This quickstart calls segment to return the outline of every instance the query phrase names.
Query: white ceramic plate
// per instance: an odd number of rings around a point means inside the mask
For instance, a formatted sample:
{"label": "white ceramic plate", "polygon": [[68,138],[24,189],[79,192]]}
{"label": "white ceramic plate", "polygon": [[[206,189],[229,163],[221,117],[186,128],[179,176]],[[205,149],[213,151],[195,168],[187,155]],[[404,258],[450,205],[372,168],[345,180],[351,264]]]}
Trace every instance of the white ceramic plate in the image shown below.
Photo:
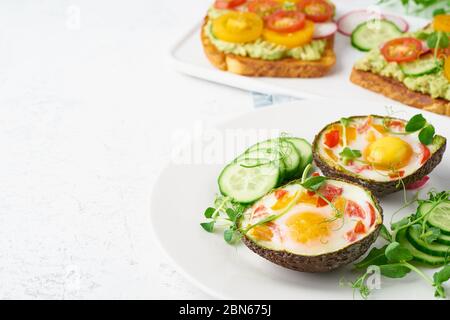
{"label": "white ceramic plate", "polygon": [[[276,93],[301,98],[337,98],[368,99],[382,103],[388,102],[394,105],[400,104],[382,96],[359,87],[348,81],[354,63],[364,54],[351,47],[349,37],[336,33],[335,48],[337,56],[337,63],[332,72],[323,78],[309,79],[267,78],[259,78],[245,77],[218,70],[211,65],[204,54],[200,39],[200,26],[197,25],[180,39],[172,49],[170,55],[172,61],[176,69],[189,75],[242,89],[266,93]],[[363,1],[337,1],[337,17],[351,10],[366,9],[365,4],[375,2],[365,0]],[[421,18],[407,16],[403,17],[410,23],[411,30],[419,29],[430,22]]]}
{"label": "white ceramic plate", "polygon": [[[242,150],[242,146],[215,164],[202,164],[200,156],[192,157],[197,164],[169,164],[159,177],[151,203],[151,215],[154,231],[162,247],[181,272],[206,292],[219,298],[254,299],[352,299],[352,289],[339,287],[339,281],[344,275],[347,280],[355,279],[355,275],[349,272],[349,268],[326,274],[310,274],[291,271],[270,263],[247,249],[244,245],[230,246],[225,243],[221,233],[209,234],[202,230],[198,224],[203,221],[203,211],[211,205],[217,190],[216,180],[224,162],[229,160]],[[241,139],[248,134],[247,144],[258,142],[258,137],[250,137],[255,132],[266,132],[271,129],[288,132],[293,135],[303,137],[311,141],[316,133],[325,125],[344,116],[372,114],[386,115],[386,108],[382,104],[329,101],[300,101],[277,107],[266,108],[237,117],[222,124],[216,131],[210,130],[194,141],[189,150],[195,154],[212,155],[213,143],[231,146],[236,133]],[[433,289],[412,273],[405,279],[394,281],[383,279],[381,284],[382,290],[375,290],[372,298],[396,299],[433,298]],[[431,180],[421,193],[425,194],[425,190],[432,187],[442,190],[450,189],[450,157],[447,152],[442,162],[431,175]],[[385,213],[385,223],[389,222],[393,211],[402,205],[402,194],[398,193],[384,198],[381,203]],[[450,137],[450,123],[448,118],[424,112],[425,117],[434,124],[439,134]],[[397,116],[406,119],[418,112],[414,109],[407,107],[396,107]]]}

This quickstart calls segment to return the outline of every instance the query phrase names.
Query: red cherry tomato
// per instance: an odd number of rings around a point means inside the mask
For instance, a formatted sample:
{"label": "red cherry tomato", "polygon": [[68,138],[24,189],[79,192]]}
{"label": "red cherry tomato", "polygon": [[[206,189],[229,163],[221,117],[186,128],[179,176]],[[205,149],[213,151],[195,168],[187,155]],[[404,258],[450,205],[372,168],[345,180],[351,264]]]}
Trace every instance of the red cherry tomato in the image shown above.
{"label": "red cherry tomato", "polygon": [[365,217],[365,213],[361,206],[359,205],[355,202],[351,200],[347,200],[346,206],[345,209],[345,213],[350,217],[358,217],[362,219],[366,218]]}
{"label": "red cherry tomato", "polygon": [[232,9],[245,3],[247,1],[245,0],[216,0],[215,3],[214,7],[217,9]]}
{"label": "red cherry tomato", "polygon": [[300,12],[296,11],[287,11],[281,10],[274,13],[266,18],[266,24],[267,28],[273,31],[281,33],[292,33],[297,31],[301,29],[305,26],[305,22],[306,18],[304,14]]}
{"label": "red cherry tomato", "polygon": [[338,145],[340,139],[340,135],[339,130],[332,130],[325,134],[325,139],[324,143],[330,148],[332,148]]}
{"label": "red cherry tomato", "polygon": [[398,171],[394,171],[396,172],[389,173],[389,177],[392,179],[398,179],[404,176],[405,172],[404,170],[400,170]]}
{"label": "red cherry tomato", "polygon": [[385,43],[380,51],[388,62],[410,62],[415,60],[419,57],[422,52],[423,48],[421,41],[414,38],[408,37],[406,38],[400,38],[391,40]]}
{"label": "red cherry tomato", "polygon": [[273,13],[281,8],[281,3],[278,2],[273,0],[250,0],[248,3],[247,8],[248,6],[248,11],[255,13],[262,17],[266,17],[269,15],[273,14]]}
{"label": "red cherry tomato", "polygon": [[284,197],[287,193],[287,191],[283,189],[279,189],[275,191],[275,196],[277,200],[278,200]]}
{"label": "red cherry tomato", "polygon": [[[341,195],[343,192],[343,188],[341,188],[330,185],[327,184],[320,189],[319,193],[323,196],[330,202],[332,202],[336,197]],[[317,201],[316,207],[323,207],[328,205],[328,204],[325,200],[320,197],[319,197]]]}
{"label": "red cherry tomato", "polygon": [[423,164],[429,159],[431,154],[430,151],[425,145],[421,144],[422,153],[423,153],[421,161],[421,164]]}
{"label": "red cherry tomato", "polygon": [[403,129],[405,127],[405,123],[403,121],[397,120],[392,120],[390,121],[389,121],[388,125],[390,126],[388,127]]}
{"label": "red cherry tomato", "polygon": [[358,221],[356,225],[355,224],[354,232],[357,234],[364,234],[366,232],[365,225],[361,222],[363,221]]}
{"label": "red cherry tomato", "polygon": [[301,0],[297,5],[300,10],[305,13],[308,19],[314,22],[323,22],[331,20],[333,16],[334,12],[334,8],[331,4],[324,0]]}

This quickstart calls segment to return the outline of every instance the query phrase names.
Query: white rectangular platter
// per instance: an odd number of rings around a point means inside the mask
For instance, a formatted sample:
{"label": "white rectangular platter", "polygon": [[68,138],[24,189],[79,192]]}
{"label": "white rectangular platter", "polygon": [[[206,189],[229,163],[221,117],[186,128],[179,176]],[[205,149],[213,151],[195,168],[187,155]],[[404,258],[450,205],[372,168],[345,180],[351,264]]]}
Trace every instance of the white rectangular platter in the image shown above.
{"label": "white rectangular platter", "polygon": [[[178,71],[196,77],[241,89],[265,93],[286,95],[299,98],[309,98],[348,99],[369,100],[387,105],[395,105],[399,103],[359,87],[350,82],[349,78],[354,62],[365,54],[358,51],[351,46],[349,37],[336,33],[335,50],[337,57],[337,64],[329,75],[322,78],[309,79],[269,78],[256,78],[240,76],[214,68],[209,62],[204,54],[200,39],[200,22],[175,44],[170,53],[171,60]],[[350,10],[365,9],[369,7],[360,5],[369,1],[335,1],[337,6],[336,20]],[[417,30],[430,22],[418,17],[402,16],[410,23],[410,30]]]}

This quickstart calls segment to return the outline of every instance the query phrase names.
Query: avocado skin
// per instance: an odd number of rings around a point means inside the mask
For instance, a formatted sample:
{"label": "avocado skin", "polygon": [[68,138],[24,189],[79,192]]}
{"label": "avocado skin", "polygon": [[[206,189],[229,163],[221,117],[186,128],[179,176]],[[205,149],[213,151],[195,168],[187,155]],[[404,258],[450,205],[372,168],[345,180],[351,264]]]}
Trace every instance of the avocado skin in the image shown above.
{"label": "avocado skin", "polygon": [[[361,257],[377,239],[383,222],[383,209],[380,207],[378,199],[366,189],[372,199],[377,211],[380,213],[382,220],[371,234],[355,242],[348,246],[337,251],[313,256],[305,256],[283,251],[279,251],[266,248],[259,245],[249,237],[243,235],[242,240],[247,247],[254,252],[264,258],[276,264],[289,269],[302,272],[318,273],[329,272],[354,261]],[[342,179],[335,179],[345,181],[343,182],[352,183]]]}
{"label": "avocado skin", "polygon": [[[319,132],[316,136],[312,145],[313,157],[314,162],[324,175],[333,178],[338,178],[358,184],[368,189],[377,197],[382,197],[398,191],[403,190],[402,184],[398,184],[399,180],[397,180],[382,182],[364,179],[355,175],[349,174],[327,164],[327,163],[320,155],[318,151],[318,144],[321,136],[331,125],[339,123],[339,121],[327,125],[321,132]],[[427,175],[431,173],[434,169],[442,160],[446,148],[447,140],[443,137],[437,136],[444,141],[440,148],[415,172],[412,174],[403,178],[402,179],[405,186],[420,180]],[[371,115],[374,117],[381,117],[379,116]],[[358,117],[350,117],[354,119]]]}
{"label": "avocado skin", "polygon": [[379,234],[381,227],[380,223],[377,228],[368,236],[354,243],[347,247],[334,252],[313,256],[304,256],[291,253],[284,251],[278,251],[265,248],[260,246],[255,242],[246,236],[242,238],[243,241],[248,248],[262,257],[274,263],[283,267],[297,271],[304,272],[319,273],[331,271],[348,264],[356,260],[364,254],[375,241]]}

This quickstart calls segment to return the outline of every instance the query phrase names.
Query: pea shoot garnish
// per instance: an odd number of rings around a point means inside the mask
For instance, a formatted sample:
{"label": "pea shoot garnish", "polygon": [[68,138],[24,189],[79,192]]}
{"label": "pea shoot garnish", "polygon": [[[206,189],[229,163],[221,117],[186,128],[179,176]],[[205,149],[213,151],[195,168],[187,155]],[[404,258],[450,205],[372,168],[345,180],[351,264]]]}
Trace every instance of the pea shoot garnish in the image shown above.
{"label": "pea shoot garnish", "polygon": [[[443,284],[450,279],[450,265],[448,264],[450,257],[450,246],[447,255],[440,257],[436,257],[423,253],[410,244],[409,236],[404,234],[416,235],[419,242],[427,246],[437,241],[441,234],[442,230],[436,226],[430,225],[430,219],[432,214],[439,215],[441,224],[448,216],[450,191],[443,191],[441,192],[430,192],[428,199],[421,200],[417,199],[413,202],[417,202],[419,206],[416,213],[406,217],[396,222],[391,224],[391,232],[383,225],[380,232],[381,237],[389,243],[381,248],[373,248],[366,257],[366,258],[354,265],[356,270],[366,270],[361,276],[354,281],[348,283],[354,290],[359,291],[360,295],[365,299],[370,295],[371,289],[367,286],[366,281],[374,269],[378,269],[382,276],[390,278],[402,278],[412,272],[418,274],[421,278],[435,289],[435,296],[441,298],[446,298],[446,293]],[[434,273],[433,278],[430,277],[413,263],[418,261],[429,264],[438,262],[443,265],[442,269]],[[417,260],[420,256],[422,260]]]}
{"label": "pea shoot garnish", "polygon": [[412,133],[416,132],[420,130],[419,135],[419,139],[422,144],[427,145],[432,144],[435,133],[435,130],[433,126],[427,122],[427,121],[423,116],[422,114],[418,114],[414,116],[408,121],[408,122],[405,127],[405,131],[408,133]]}

